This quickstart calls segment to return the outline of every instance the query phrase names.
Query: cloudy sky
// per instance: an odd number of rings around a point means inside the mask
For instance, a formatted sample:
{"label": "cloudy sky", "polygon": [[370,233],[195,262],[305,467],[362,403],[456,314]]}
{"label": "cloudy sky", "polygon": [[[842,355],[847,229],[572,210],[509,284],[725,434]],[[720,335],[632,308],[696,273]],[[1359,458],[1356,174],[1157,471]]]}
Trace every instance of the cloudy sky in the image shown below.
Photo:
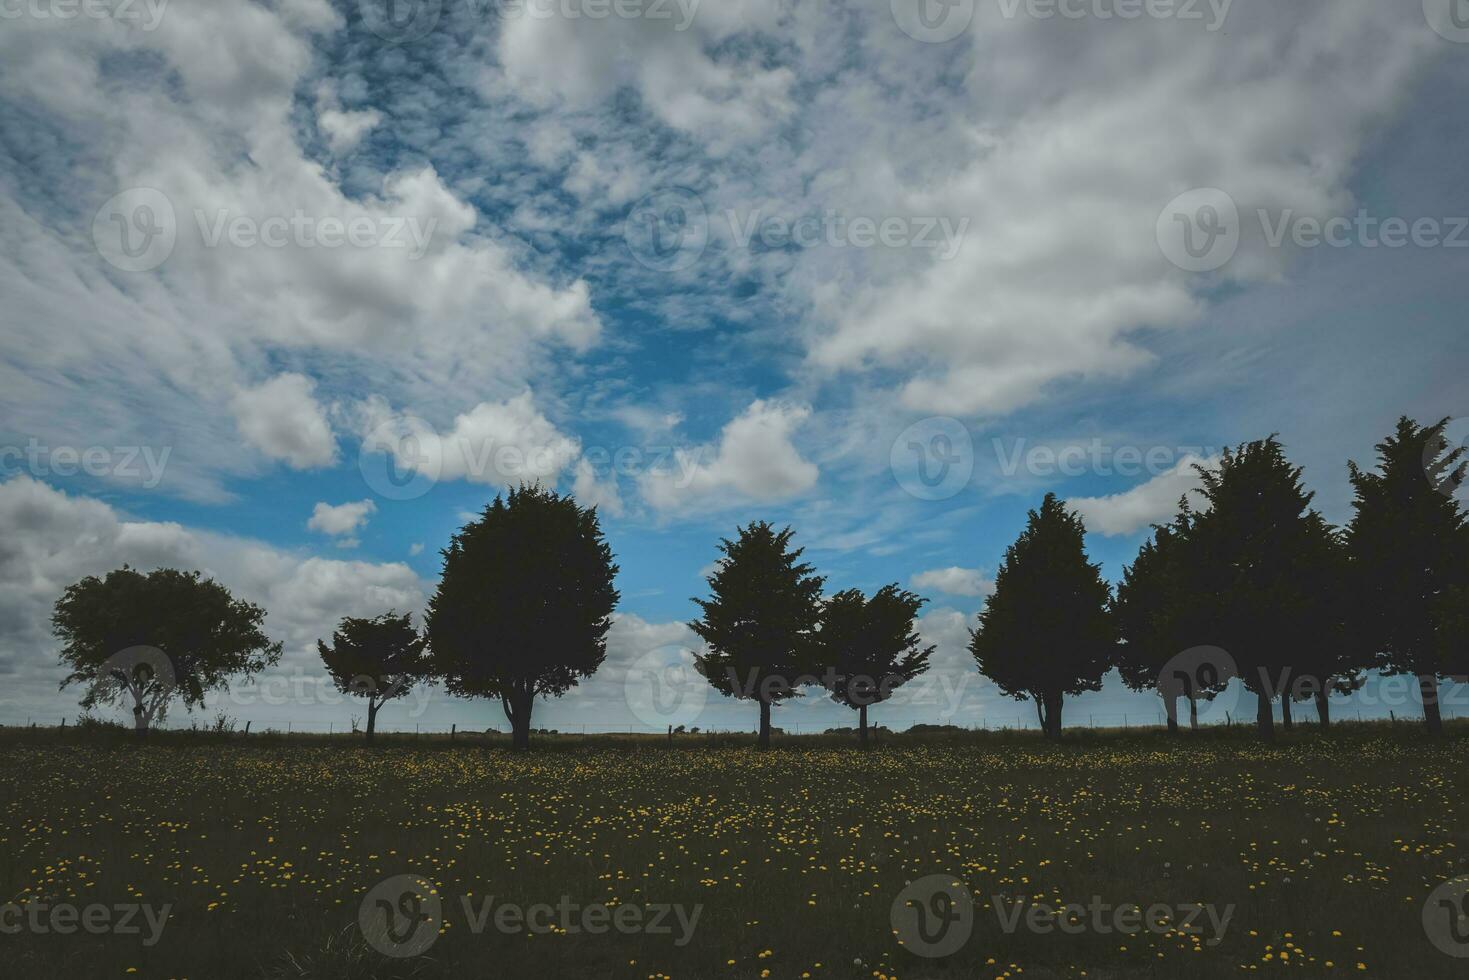
{"label": "cloudy sky", "polygon": [[[70,581],[120,565],[198,567],[269,610],[268,628],[287,648],[273,685],[219,703],[232,716],[322,729],[363,713],[324,692],[313,647],[340,616],[422,609],[450,534],[506,485],[537,478],[597,504],[621,566],[622,603],[605,670],[581,692],[539,710],[538,727],[644,725],[624,695],[647,664],[676,664],[718,539],[752,518],[789,522],[833,589],[898,582],[930,597],[922,630],[939,647],[933,683],[873,718],[1011,724],[1034,715],[975,676],[962,647],[1002,551],[1048,489],[1086,516],[1091,552],[1113,579],[1218,448],[1278,431],[1332,521],[1347,519],[1346,460],[1366,460],[1397,417],[1467,416],[1469,257],[1469,5],[1460,0],[851,0],[0,0],[0,724],[76,714],[48,629],[49,606]],[[434,697],[389,708],[387,726],[505,725],[496,707]],[[1070,718],[1154,717],[1156,700],[1110,689],[1073,703]],[[789,727],[850,723],[850,712],[811,698],[777,718]],[[677,720],[714,727],[753,724],[751,711],[708,701]]]}

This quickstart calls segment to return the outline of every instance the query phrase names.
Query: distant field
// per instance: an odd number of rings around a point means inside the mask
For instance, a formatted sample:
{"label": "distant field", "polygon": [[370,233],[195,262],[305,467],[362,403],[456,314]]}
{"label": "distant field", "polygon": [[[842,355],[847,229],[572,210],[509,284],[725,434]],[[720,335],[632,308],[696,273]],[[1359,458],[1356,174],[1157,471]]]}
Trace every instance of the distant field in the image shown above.
{"label": "distant field", "polygon": [[[1431,744],[1412,726],[1343,726],[1328,736],[1302,731],[1267,749],[1235,730],[1172,740],[1161,734],[1088,734],[1058,747],[1019,734],[922,743],[898,736],[866,755],[833,739],[790,739],[764,755],[730,740],[670,748],[656,740],[545,739],[528,757],[476,745],[396,740],[371,751],[342,740],[157,737],[147,746],[38,732],[0,731],[0,901],[32,906],[173,906],[160,932],[137,913],[138,934],[56,934],[55,924],[0,934],[1,974],[30,977],[493,977],[856,978],[1238,977],[1243,973],[1433,978],[1466,976],[1469,962],[1436,949],[1424,928],[1424,901],[1441,882],[1469,873],[1469,727]],[[973,898],[969,925],[947,900],[928,902],[919,939],[906,926],[918,913],[893,906],[906,884],[937,875],[961,884]],[[1098,905],[1077,928],[1033,931],[1016,898],[1053,907]],[[1099,933],[1117,906],[1178,910],[1154,931]],[[424,902],[402,900],[393,883],[373,893],[362,921],[384,926],[368,941],[358,915],[375,886],[402,874],[422,878],[438,893]],[[534,914],[554,932],[495,926],[504,903],[568,910]],[[1178,930],[1191,906],[1207,906],[1222,928],[1200,913],[1201,934]],[[493,895],[492,911],[477,932],[473,917]],[[389,928],[391,909],[402,913],[412,928]]]}

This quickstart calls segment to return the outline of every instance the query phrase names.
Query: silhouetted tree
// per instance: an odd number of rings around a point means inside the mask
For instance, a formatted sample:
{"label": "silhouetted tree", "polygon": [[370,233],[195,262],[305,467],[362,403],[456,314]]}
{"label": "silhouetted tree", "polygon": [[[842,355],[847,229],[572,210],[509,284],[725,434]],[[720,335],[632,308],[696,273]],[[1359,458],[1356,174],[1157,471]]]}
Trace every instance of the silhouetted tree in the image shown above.
{"label": "silhouetted tree", "polygon": [[390,612],[375,618],[343,618],[334,634],[331,647],[321,640],[317,645],[320,656],[337,689],[343,693],[367,698],[366,740],[370,743],[374,740],[377,713],[386,702],[406,695],[429,671],[429,663],[424,654],[427,640],[412,626],[411,614],[396,615]]}
{"label": "silhouetted tree", "polygon": [[1046,496],[1039,510],[1029,511],[1027,527],[1008,549],[996,575],[994,592],[988,597],[969,647],[981,672],[1016,700],[1034,699],[1043,732],[1050,739],[1060,738],[1064,696],[1099,690],[1116,645],[1115,627],[1109,613],[1110,589],[1097,566],[1086,559],[1083,521],[1052,494]]}
{"label": "silhouetted tree", "polygon": [[445,550],[441,582],[429,605],[425,631],[434,673],[455,696],[499,698],[510,722],[515,749],[528,748],[533,704],[540,695],[560,696],[595,671],[605,658],[605,639],[619,595],[612,584],[618,569],[601,531],[595,508],[582,509],[573,498],[529,484],[495,499],[476,520],[459,529]]}
{"label": "silhouetted tree", "polygon": [[706,643],[709,651],[695,656],[696,668],[719,692],[744,700],[756,700],[760,707],[759,747],[769,747],[771,707],[799,693],[798,685],[814,671],[813,635],[819,622],[822,581],[809,564],[801,562],[802,549],[791,550],[792,529],[775,530],[768,522],[754,522],[738,530],[738,538],[721,540],[723,558],[707,580],[711,593],[710,599],[695,599],[704,615],[689,625]]}
{"label": "silhouetted tree", "polygon": [[1288,706],[1291,699],[1314,702],[1321,727],[1330,727],[1330,694],[1350,694],[1364,684],[1364,671],[1370,664],[1370,650],[1350,628],[1349,621],[1352,614],[1346,550],[1341,534],[1313,512],[1308,517],[1294,575],[1303,601],[1297,614],[1285,625],[1288,632],[1285,644],[1292,682],[1283,696],[1283,719],[1289,719]]}
{"label": "silhouetted tree", "polygon": [[1274,435],[1224,452],[1216,467],[1198,466],[1208,509],[1192,514],[1189,527],[1190,552],[1196,561],[1189,583],[1205,630],[1237,661],[1242,682],[1257,696],[1257,728],[1264,738],[1274,737],[1273,704],[1275,697],[1290,698],[1304,625],[1313,622],[1320,599],[1312,592],[1319,584],[1308,571],[1322,524],[1320,516],[1308,508],[1313,496],[1300,482],[1301,469],[1290,464]]}
{"label": "silhouetted tree", "polygon": [[833,700],[859,711],[859,742],[864,749],[868,747],[868,708],[889,698],[898,687],[927,670],[933,646],[919,647],[920,640],[913,623],[925,600],[892,584],[880,588],[869,600],[857,588],[836,593],[822,607],[819,631],[815,640],[822,673]]}
{"label": "silhouetted tree", "polygon": [[1365,471],[1350,462],[1349,475],[1355,492],[1354,515],[1346,531],[1356,614],[1352,621],[1377,654],[1376,666],[1389,675],[1409,674],[1417,676],[1428,730],[1435,735],[1443,732],[1438,693],[1440,678],[1462,671],[1463,601],[1469,589],[1469,522],[1453,495],[1466,477],[1465,449],[1449,445],[1444,434],[1448,419],[1424,428],[1406,417],[1399,419],[1395,432],[1377,445],[1377,471]]}
{"label": "silhouetted tree", "polygon": [[1163,698],[1169,732],[1178,733],[1178,698],[1188,700],[1191,729],[1198,729],[1198,701],[1211,700],[1225,689],[1230,679],[1204,656],[1193,662],[1181,654],[1205,645],[1206,639],[1189,582],[1195,564],[1189,554],[1189,523],[1192,516],[1185,501],[1180,502],[1181,512],[1172,524],[1155,526],[1153,537],[1144,543],[1132,565],[1125,568],[1112,608],[1120,640],[1113,657],[1125,686],[1138,691],[1156,691]]}
{"label": "silhouetted tree", "polygon": [[163,568],[145,574],[126,566],[99,578],[91,575],[68,587],[55,604],[52,620],[53,633],[64,643],[59,660],[71,670],[61,687],[80,681],[91,685],[80,704],[85,707],[131,701],[136,731],[145,734],[153,722],[164,719],[170,701],[180,699],[188,710],[200,705],[209,691],[228,688],[231,676],[251,676],[278,662],[282,646],[271,642],[262,629],[266,611],[254,604],[234,599],[224,586],[195,572]]}

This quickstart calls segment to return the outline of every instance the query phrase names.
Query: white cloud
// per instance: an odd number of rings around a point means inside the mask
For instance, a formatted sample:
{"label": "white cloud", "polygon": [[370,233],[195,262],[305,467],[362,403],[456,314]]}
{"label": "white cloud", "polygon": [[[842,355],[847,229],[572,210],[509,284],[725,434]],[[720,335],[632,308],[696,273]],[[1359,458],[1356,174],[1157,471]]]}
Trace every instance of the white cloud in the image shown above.
{"label": "white cloud", "polygon": [[363,500],[333,506],[323,502],[316,503],[312,515],[307,523],[308,529],[332,536],[341,536],[350,534],[365,526],[372,514],[376,512],[376,504],[371,500]]}
{"label": "white cloud", "polygon": [[738,500],[771,501],[789,499],[814,487],[820,474],[816,465],[804,459],[791,440],[794,433],[811,414],[809,406],[777,401],[757,400],[723,428],[717,445],[675,450],[672,464],[643,473],[639,481],[645,501],[659,510],[695,506],[722,506]]}
{"label": "white cloud", "polygon": [[1066,504],[1081,516],[1088,530],[1106,536],[1129,534],[1156,523],[1166,522],[1177,513],[1179,500],[1187,493],[1201,485],[1195,465],[1213,466],[1218,458],[1204,459],[1194,455],[1187,455],[1173,468],[1127,491],[1109,496],[1069,499]]}
{"label": "white cloud", "polygon": [[917,573],[913,577],[913,582],[916,587],[923,589],[931,589],[952,595],[979,597],[992,593],[994,586],[993,580],[986,577],[981,569],[973,569],[951,566],[951,567],[929,570]]}
{"label": "white cloud", "polygon": [[624,514],[624,508],[615,476],[609,473],[606,479],[600,478],[592,464],[584,457],[576,463],[572,492],[581,507],[597,507],[600,513],[616,517]]}
{"label": "white cloud", "polygon": [[257,387],[239,391],[234,398],[233,407],[239,430],[245,441],[271,458],[283,460],[293,469],[310,469],[330,466],[336,461],[337,449],[335,438],[324,411],[314,398],[314,382],[305,376],[289,373],[279,375]]}
{"label": "white cloud", "polygon": [[317,104],[318,117],[317,124],[326,137],[333,152],[340,155],[355,149],[365,135],[380,124],[383,118],[381,113],[374,109],[351,111],[342,109],[338,100],[335,86],[324,82],[318,89]]}

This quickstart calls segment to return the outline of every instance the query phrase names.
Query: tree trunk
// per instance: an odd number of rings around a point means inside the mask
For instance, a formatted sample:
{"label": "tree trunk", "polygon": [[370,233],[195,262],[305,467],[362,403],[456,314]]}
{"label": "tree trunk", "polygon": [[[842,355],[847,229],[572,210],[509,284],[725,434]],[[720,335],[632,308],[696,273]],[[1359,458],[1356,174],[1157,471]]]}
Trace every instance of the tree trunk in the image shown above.
{"label": "tree trunk", "polygon": [[1273,740],[1274,736],[1274,727],[1272,707],[1273,699],[1268,689],[1263,686],[1257,695],[1257,730],[1262,739]]}
{"label": "tree trunk", "polygon": [[859,742],[862,749],[866,750],[869,746],[868,740],[867,705],[864,704],[859,707]]}
{"label": "tree trunk", "polygon": [[1443,734],[1443,725],[1439,702],[1439,688],[1437,676],[1433,674],[1419,674],[1418,678],[1424,709],[1425,720],[1429,734],[1433,736],[1439,736]]}
{"label": "tree trunk", "polygon": [[1041,714],[1041,723],[1044,736],[1052,741],[1061,738],[1062,724],[1062,695],[1047,694],[1037,698],[1038,709]]}
{"label": "tree trunk", "polygon": [[1165,710],[1168,733],[1176,736],[1179,732],[1177,697],[1169,696],[1165,698]]}
{"label": "tree trunk", "polygon": [[1189,697],[1190,717],[1190,724],[1192,732],[1199,730],[1198,698],[1191,690]]}
{"label": "tree trunk", "polygon": [[375,730],[375,723],[378,709],[382,706],[371,698],[368,703],[367,720],[365,735],[367,744],[372,744],[374,740]]}
{"label": "tree trunk", "polygon": [[502,702],[512,730],[512,748],[521,751],[528,750],[529,744],[531,714],[534,696],[524,691],[513,691],[509,696],[502,695]]}
{"label": "tree trunk", "polygon": [[1330,727],[1330,717],[1329,694],[1324,688],[1315,693],[1315,700],[1320,726],[1325,729]]}
{"label": "tree trunk", "polygon": [[1287,731],[1293,730],[1292,697],[1288,689],[1281,692],[1282,720],[1282,726]]}
{"label": "tree trunk", "polygon": [[768,749],[770,745],[771,727],[770,717],[771,713],[771,705],[769,701],[761,699],[760,704],[760,724],[757,744],[760,749]]}

